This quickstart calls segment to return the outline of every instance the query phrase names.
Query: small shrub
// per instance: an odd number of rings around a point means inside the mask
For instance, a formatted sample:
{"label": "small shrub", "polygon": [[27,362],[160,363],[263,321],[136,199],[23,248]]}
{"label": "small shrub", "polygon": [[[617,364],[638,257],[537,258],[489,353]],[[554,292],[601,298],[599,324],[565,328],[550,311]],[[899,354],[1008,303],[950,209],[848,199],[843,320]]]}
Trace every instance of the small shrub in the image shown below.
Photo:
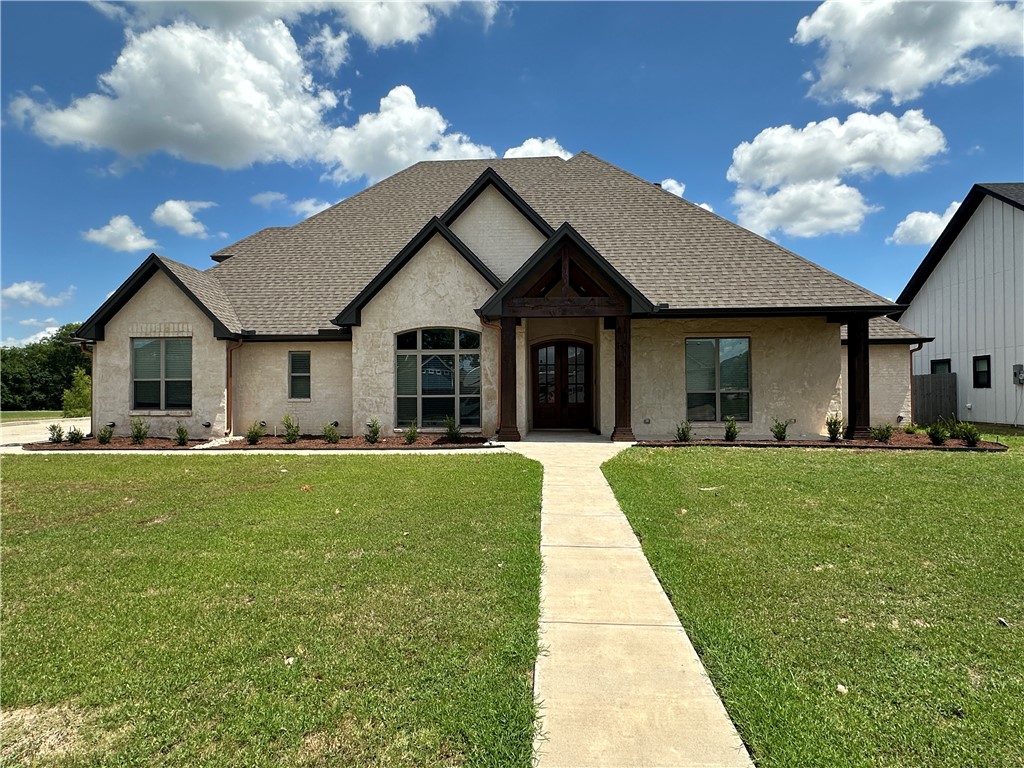
{"label": "small shrub", "polygon": [[691,439],[692,425],[689,420],[678,422],[676,429],[676,441],[681,442],[689,442]]}
{"label": "small shrub", "polygon": [[71,388],[63,390],[62,399],[63,416],[67,418],[81,417],[88,416],[91,412],[91,379],[83,368],[77,367],[73,371]]}
{"label": "small shrub", "polygon": [[364,437],[367,443],[372,444],[379,442],[381,434],[381,426],[379,420],[375,417],[369,421]]}
{"label": "small shrub", "polygon": [[776,418],[773,422],[771,429],[772,434],[778,442],[786,440],[789,423],[786,421],[781,421]]}
{"label": "small shrub", "polygon": [[68,431],[66,436],[69,443],[76,444],[80,444],[84,438],[84,433],[76,427],[71,427]]}
{"label": "small shrub", "polygon": [[179,446],[184,446],[187,444],[189,436],[187,429],[178,421],[175,432],[175,443]]}
{"label": "small shrub", "polygon": [[894,434],[895,428],[890,422],[878,425],[869,428],[869,434],[875,441],[883,443],[889,443],[893,434]]}
{"label": "small shrub", "polygon": [[50,424],[48,427],[49,437],[48,439],[50,443],[61,443],[64,439],[64,432],[62,427],[58,424]]}
{"label": "small shrub", "polygon": [[404,433],[404,440],[406,444],[414,444],[418,438],[418,429],[415,420]]}
{"label": "small shrub", "polygon": [[740,431],[734,416],[729,416],[725,421],[725,441],[735,441]]}
{"label": "small shrub", "polygon": [[113,436],[113,428],[106,425],[100,429],[97,434],[97,440],[99,444],[106,445],[110,443]]}
{"label": "small shrub", "polygon": [[968,422],[960,422],[957,437],[965,442],[968,447],[976,447],[981,438],[981,433],[977,426]]}
{"label": "small shrub", "polygon": [[927,428],[926,432],[930,441],[934,445],[942,445],[950,438],[949,430],[940,420]]}
{"label": "small shrub", "polygon": [[903,432],[910,435],[917,434],[921,432],[921,428],[913,422],[909,422],[902,427]]}
{"label": "small shrub", "polygon": [[265,429],[262,423],[258,421],[254,421],[245,434],[246,440],[249,445],[257,445],[265,433]]}
{"label": "small shrub", "polygon": [[337,444],[340,439],[340,435],[336,427],[331,423],[327,423],[323,425],[322,435],[324,440],[329,444]]}
{"label": "small shrub", "polygon": [[448,415],[445,419],[446,438],[450,441],[456,443],[462,442],[464,436],[462,431],[454,417]]}
{"label": "small shrub", "polygon": [[843,417],[840,413],[832,413],[827,416],[825,423],[829,442],[837,442],[843,435],[845,428],[845,421]]}
{"label": "small shrub", "polygon": [[149,422],[144,421],[140,418],[131,418],[130,425],[131,443],[138,445],[143,444],[148,437],[150,428]]}
{"label": "small shrub", "polygon": [[293,444],[297,442],[299,437],[299,426],[296,420],[291,415],[287,415],[283,418],[281,423],[284,429],[283,437],[286,444]]}

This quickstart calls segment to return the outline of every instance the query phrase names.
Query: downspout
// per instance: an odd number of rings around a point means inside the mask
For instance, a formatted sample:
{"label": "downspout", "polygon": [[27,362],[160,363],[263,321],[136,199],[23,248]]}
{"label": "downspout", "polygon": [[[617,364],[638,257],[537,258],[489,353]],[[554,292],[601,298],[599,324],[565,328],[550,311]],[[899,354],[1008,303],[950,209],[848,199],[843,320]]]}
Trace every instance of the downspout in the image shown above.
{"label": "downspout", "polygon": [[89,355],[91,360],[90,363],[90,434],[95,435],[94,423],[96,410],[95,405],[96,388],[93,386],[94,364],[94,348],[89,346],[88,342],[83,341],[79,344],[82,352]]}
{"label": "downspout", "polygon": [[[501,424],[501,398],[500,393],[501,371],[501,353],[499,348],[497,359],[497,380],[499,388],[499,395],[496,399],[496,430]],[[497,332],[500,340],[500,324],[486,322],[481,314],[480,321],[482,326],[488,328]]]}
{"label": "downspout", "polygon": [[240,348],[244,341],[240,339],[235,343],[226,347],[226,422],[225,435],[231,435],[233,428],[233,357],[232,352]]}
{"label": "downspout", "polygon": [[909,361],[910,387],[910,422],[914,424],[913,393],[913,354],[922,350],[925,342],[918,342],[915,348],[910,349],[908,357]]}

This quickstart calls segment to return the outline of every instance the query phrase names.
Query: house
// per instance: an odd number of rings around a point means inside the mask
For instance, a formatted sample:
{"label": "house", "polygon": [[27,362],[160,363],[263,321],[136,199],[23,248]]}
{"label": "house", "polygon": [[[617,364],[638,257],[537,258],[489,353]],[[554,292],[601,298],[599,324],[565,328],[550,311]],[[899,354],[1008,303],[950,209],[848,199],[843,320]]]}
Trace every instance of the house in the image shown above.
{"label": "house", "polygon": [[994,184],[975,184],[908,282],[896,302],[907,307],[899,318],[902,324],[933,338],[914,357],[914,374],[957,373],[958,418],[972,421],[1019,425],[1024,423],[1024,183],[1002,183]]}
{"label": "house", "polygon": [[[422,429],[439,428],[449,416],[467,429],[514,441],[531,429],[588,429],[616,440],[671,436],[679,420],[690,419],[697,435],[720,435],[725,418],[733,415],[747,435],[768,435],[774,418],[795,420],[789,434],[822,435],[827,414],[845,409],[852,428],[864,434],[870,423],[869,330],[873,319],[895,312],[898,306],[706,210],[583,151],[567,161],[558,157],[420,162],[292,227],[270,227],[212,254],[216,265],[204,272],[152,254],[78,331],[94,348],[94,419],[126,432],[130,417],[149,419],[153,434],[170,434],[179,421],[196,437],[242,432],[254,420],[273,424],[291,413],[305,432],[318,433],[325,422],[337,422],[342,433],[360,434],[373,417],[389,432],[416,423]],[[846,355],[839,339],[842,325],[847,327]]]}

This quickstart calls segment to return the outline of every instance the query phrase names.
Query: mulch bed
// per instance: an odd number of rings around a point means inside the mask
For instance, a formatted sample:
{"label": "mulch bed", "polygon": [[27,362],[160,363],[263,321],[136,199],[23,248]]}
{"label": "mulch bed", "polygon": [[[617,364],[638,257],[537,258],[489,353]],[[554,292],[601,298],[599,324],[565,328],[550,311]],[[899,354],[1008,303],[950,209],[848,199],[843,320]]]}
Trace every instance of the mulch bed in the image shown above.
{"label": "mulch bed", "polygon": [[962,439],[950,439],[940,446],[933,445],[925,433],[912,434],[896,431],[892,436],[889,443],[881,443],[872,439],[844,440],[834,443],[823,440],[738,440],[731,442],[720,440],[694,440],[688,442],[644,440],[637,443],[640,447],[674,447],[707,446],[763,448],[856,449],[887,450],[923,450],[946,451],[995,452],[1007,451],[1007,446],[988,441],[981,441],[974,447],[968,447]]}
{"label": "mulch bed", "polygon": [[[493,447],[497,444],[487,445],[488,439],[481,436],[468,436],[456,444],[443,435],[421,434],[413,444],[407,444],[403,436],[382,437],[378,443],[370,444],[361,436],[340,439],[337,444],[329,444],[319,436],[304,436],[292,444],[286,444],[283,437],[263,436],[256,445],[249,445],[244,438],[203,450],[210,452],[255,450],[318,450],[333,451],[356,450],[395,450],[468,449]],[[165,450],[186,451],[206,442],[202,440],[190,440],[186,446],[177,446],[173,439],[149,437],[141,444],[133,444],[129,436],[114,436],[108,444],[102,445],[94,438],[86,438],[79,444],[42,442],[25,444],[23,448],[30,451],[111,450]]]}

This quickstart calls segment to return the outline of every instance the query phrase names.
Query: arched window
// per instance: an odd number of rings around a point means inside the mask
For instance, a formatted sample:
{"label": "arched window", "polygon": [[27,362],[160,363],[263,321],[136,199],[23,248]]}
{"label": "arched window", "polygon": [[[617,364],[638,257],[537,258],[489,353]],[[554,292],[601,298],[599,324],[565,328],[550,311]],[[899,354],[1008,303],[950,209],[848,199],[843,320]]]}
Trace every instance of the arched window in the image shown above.
{"label": "arched window", "polygon": [[453,417],[461,427],[479,427],[481,422],[480,332],[448,328],[425,328],[398,333],[396,337],[396,426],[406,427],[415,422],[420,427],[443,427],[447,417]]}

